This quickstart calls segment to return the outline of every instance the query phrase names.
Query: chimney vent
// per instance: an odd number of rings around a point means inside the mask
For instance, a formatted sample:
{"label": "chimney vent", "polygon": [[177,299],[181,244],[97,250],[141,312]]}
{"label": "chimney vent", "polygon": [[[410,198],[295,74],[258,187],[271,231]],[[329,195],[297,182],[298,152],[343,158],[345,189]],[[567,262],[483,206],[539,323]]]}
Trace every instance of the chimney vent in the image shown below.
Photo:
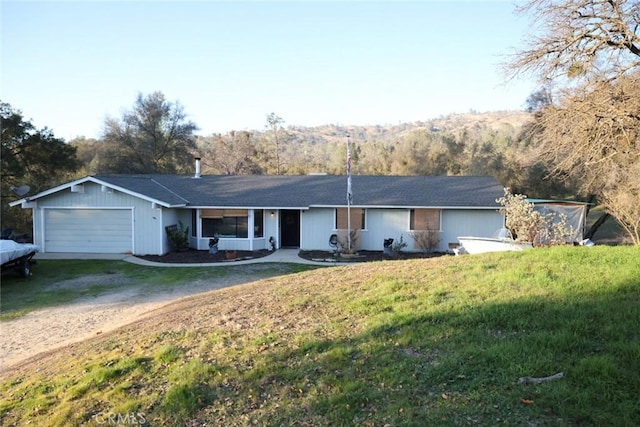
{"label": "chimney vent", "polygon": [[194,178],[200,178],[201,176],[201,158],[199,157],[195,157],[195,173]]}

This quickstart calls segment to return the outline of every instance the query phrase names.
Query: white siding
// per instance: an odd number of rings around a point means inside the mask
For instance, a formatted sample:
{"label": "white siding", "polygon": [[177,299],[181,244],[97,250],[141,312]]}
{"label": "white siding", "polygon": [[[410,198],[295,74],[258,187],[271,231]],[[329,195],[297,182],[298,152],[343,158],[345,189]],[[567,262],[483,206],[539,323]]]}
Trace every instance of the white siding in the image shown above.
{"label": "white siding", "polygon": [[445,210],[442,215],[442,228],[441,241],[439,250],[448,250],[450,243],[455,244],[459,243],[458,236],[465,236],[490,237],[503,226],[503,216],[496,210]]}
{"label": "white siding", "polygon": [[[257,239],[253,242],[251,239],[239,238],[220,238],[218,245],[219,250],[252,250],[267,249],[264,239]],[[200,250],[209,250],[209,237],[194,239],[191,243],[193,248]]]}
{"label": "white siding", "polygon": [[[407,209],[367,209],[365,229],[360,231],[360,236],[357,248],[364,250],[382,251],[384,239],[389,238],[399,239],[402,234],[406,242],[409,223],[409,215]],[[335,208],[317,208],[304,211],[301,216],[301,249],[306,250],[316,249],[321,250],[330,250],[334,249],[329,245],[329,239],[331,235],[337,232],[335,228]]]}
{"label": "white siding", "polygon": [[[276,240],[279,235],[279,220],[278,222],[279,212],[274,209],[266,209],[264,212],[265,229],[264,230],[264,241],[259,240],[254,247],[256,249],[270,249],[269,237],[272,237]],[[279,242],[276,241],[276,247],[279,247]],[[262,247],[259,245],[261,244],[265,245]],[[273,215],[270,214],[273,212]]]}
{"label": "white siding", "polygon": [[[361,243],[360,248],[367,250],[382,251],[384,247],[384,240],[388,238],[392,238],[397,242],[402,236],[404,241],[412,245],[412,240],[408,238],[409,218],[409,211],[406,209],[368,209],[366,217],[366,230],[362,232]],[[405,250],[412,250],[409,245]]]}
{"label": "white siding", "polygon": [[[34,210],[34,243],[41,245],[45,251],[50,251],[45,244],[45,210],[50,209],[87,209],[91,208],[104,210],[107,215],[112,208],[116,210],[127,209],[133,212],[133,248],[129,249],[135,254],[141,255],[148,254],[155,255],[164,254],[162,240],[165,234],[162,227],[163,213],[171,211],[170,209],[154,208],[151,202],[117,191],[103,191],[102,186],[87,181],[83,186],[83,192],[72,192],[68,189],[52,194],[37,200]],[[75,252],[78,248],[68,248],[68,252]]]}
{"label": "white siding", "polygon": [[[165,229],[165,227],[178,224],[179,217],[177,209],[166,209],[161,207],[157,207],[156,210],[162,219],[157,223],[158,229],[153,233],[157,233],[160,237],[159,239],[161,245],[162,253],[166,253],[172,250],[172,247]],[[189,237],[191,234],[191,218],[189,217],[188,221],[182,220],[184,226],[189,228]]]}
{"label": "white siding", "polygon": [[334,228],[335,209],[331,208],[317,208],[301,212],[301,232],[300,249],[305,250],[334,250],[329,244],[330,236],[336,232]]}
{"label": "white siding", "polygon": [[[409,251],[418,251],[409,229],[409,210],[402,208],[395,209],[367,209],[365,229],[360,231],[359,249],[377,251],[382,251],[384,240],[391,237],[397,242],[401,237],[407,244],[404,250]],[[497,210],[443,210],[441,216],[441,241],[436,251],[449,251],[449,243],[458,243],[457,237],[463,235],[490,236],[502,226],[502,217]],[[328,241],[331,234],[336,233],[335,226],[335,210],[331,208],[305,210],[301,216],[301,249],[306,250],[314,249],[325,250],[331,250]]]}

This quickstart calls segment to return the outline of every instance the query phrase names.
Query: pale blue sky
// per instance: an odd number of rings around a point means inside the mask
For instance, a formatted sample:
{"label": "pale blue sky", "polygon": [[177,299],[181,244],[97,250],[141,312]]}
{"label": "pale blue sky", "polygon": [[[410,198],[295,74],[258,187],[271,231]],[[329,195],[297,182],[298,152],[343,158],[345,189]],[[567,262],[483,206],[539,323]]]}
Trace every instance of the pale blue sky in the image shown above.
{"label": "pale blue sky", "polygon": [[133,106],[137,93],[163,92],[169,101],[179,101],[202,135],[233,130],[264,130],[268,113],[274,112],[285,120],[285,125],[313,126],[332,123],[346,125],[391,124],[424,120],[456,112],[522,109],[527,96],[537,88],[532,80],[506,83],[499,65],[515,49],[521,47],[527,31],[527,20],[515,14],[512,1],[335,1],[199,1],[195,2],[161,1],[2,1],[2,54],[0,98],[23,112],[38,128],[49,127],[55,135],[68,140],[76,136],[100,137],[106,116],[117,117]]}

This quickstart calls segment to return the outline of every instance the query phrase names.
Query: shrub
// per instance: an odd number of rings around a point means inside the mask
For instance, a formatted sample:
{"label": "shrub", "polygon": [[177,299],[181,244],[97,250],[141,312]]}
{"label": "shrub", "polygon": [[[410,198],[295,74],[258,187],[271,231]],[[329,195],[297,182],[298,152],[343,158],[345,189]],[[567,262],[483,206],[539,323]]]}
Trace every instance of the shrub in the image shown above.
{"label": "shrub", "polygon": [[348,230],[341,230],[337,238],[338,250],[339,253],[352,254],[356,253],[358,245],[359,234],[357,229],[353,229],[349,231],[349,236],[351,244],[349,246],[349,241],[346,234]]}
{"label": "shrub", "polygon": [[407,245],[407,243],[403,240],[403,236],[401,235],[399,240],[395,240],[392,245],[391,248],[392,252],[397,253],[401,252]]}
{"label": "shrub", "polygon": [[185,227],[181,221],[178,221],[178,225],[169,226],[165,228],[170,241],[176,251],[181,251],[189,249],[189,227]]}
{"label": "shrub", "polygon": [[415,241],[416,246],[424,252],[431,252],[437,247],[440,242],[440,232],[436,230],[418,230],[410,233],[410,237]]}
{"label": "shrub", "polygon": [[506,217],[505,226],[511,233],[514,239],[518,241],[530,242],[535,246],[549,246],[565,244],[567,240],[573,233],[572,228],[568,225],[566,215],[553,213],[544,214],[534,210],[534,204],[526,201],[526,195],[516,194],[511,194],[509,188],[504,188],[504,196],[495,200],[502,205],[501,212]]}

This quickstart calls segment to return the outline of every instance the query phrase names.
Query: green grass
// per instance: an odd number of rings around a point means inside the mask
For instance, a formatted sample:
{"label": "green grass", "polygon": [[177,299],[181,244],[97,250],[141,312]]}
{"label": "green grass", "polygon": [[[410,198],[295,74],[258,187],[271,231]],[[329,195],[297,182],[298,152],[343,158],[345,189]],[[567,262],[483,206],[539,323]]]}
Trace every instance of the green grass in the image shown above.
{"label": "green grass", "polygon": [[[147,425],[311,425],[318,426],[529,425],[634,426],[640,424],[640,249],[633,247],[563,247],[511,253],[376,263],[304,272],[245,286],[222,290],[212,295],[187,301],[140,325],[93,340],[72,352],[53,356],[45,369],[25,369],[2,378],[0,412],[7,424],[22,423],[57,425],[99,425],[99,414],[141,414]],[[518,377],[544,377],[563,371],[564,378],[540,384],[518,384]]]}

